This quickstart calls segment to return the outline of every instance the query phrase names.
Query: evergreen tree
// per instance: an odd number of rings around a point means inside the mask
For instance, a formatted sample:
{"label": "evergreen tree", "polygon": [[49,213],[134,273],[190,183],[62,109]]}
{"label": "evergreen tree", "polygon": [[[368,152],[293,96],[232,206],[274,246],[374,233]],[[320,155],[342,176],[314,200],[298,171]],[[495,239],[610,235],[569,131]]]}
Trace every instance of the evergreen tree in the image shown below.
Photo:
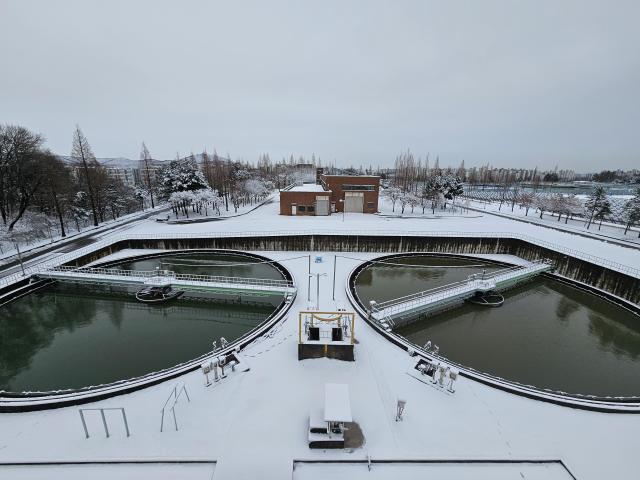
{"label": "evergreen tree", "polygon": [[[640,187],[638,187],[635,192],[635,196],[626,203],[624,209],[624,216],[626,223],[625,229],[625,233],[636,224],[640,223]],[[640,239],[640,231],[638,236]]]}
{"label": "evergreen tree", "polygon": [[605,189],[601,186],[597,186],[590,195],[585,204],[585,208],[589,216],[589,219],[587,225],[588,230],[591,224],[592,224],[593,220],[605,206],[605,202],[608,206],[604,210],[608,209],[610,214],[610,203],[607,198]]}
{"label": "evergreen tree", "polygon": [[205,188],[210,188],[203,174],[199,169],[194,157],[191,156],[184,159],[177,159],[170,162],[168,166],[163,169],[161,173],[161,187],[166,197],[169,197],[173,192],[193,191]]}

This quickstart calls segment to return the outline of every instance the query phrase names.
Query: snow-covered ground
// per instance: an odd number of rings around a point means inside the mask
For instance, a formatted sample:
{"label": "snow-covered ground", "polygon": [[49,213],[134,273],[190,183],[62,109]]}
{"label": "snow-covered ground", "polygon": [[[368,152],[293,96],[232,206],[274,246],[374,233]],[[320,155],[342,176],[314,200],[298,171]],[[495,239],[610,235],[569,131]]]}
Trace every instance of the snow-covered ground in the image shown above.
{"label": "snow-covered ground", "polygon": [[[115,220],[109,220],[101,223],[96,227],[93,226],[82,228],[78,231],[69,231],[65,237],[59,235],[55,235],[50,238],[35,241],[28,244],[21,242],[19,247],[22,254],[32,253],[55,244],[60,244],[77,239],[82,237],[89,236],[105,231],[112,234],[112,229],[117,226],[130,221],[139,217],[145,216],[155,212],[163,212],[169,208],[166,204],[161,204],[152,209],[148,208],[143,211],[139,211],[119,217]],[[2,252],[0,255],[0,265],[5,264],[16,257],[17,253],[14,243],[4,242],[2,246]]]}
{"label": "snow-covered ground", "polygon": [[[397,218],[366,214],[333,214],[327,217],[321,216],[300,216],[296,217],[279,215],[279,203],[275,201],[267,204],[246,215],[219,222],[184,225],[168,225],[151,221],[143,221],[127,231],[127,234],[151,235],[158,234],[225,234],[255,232],[293,232],[310,233],[314,231],[328,233],[357,233],[370,234],[374,233],[407,232],[434,234],[441,232],[486,233],[486,234],[509,233],[524,235],[560,246],[629,266],[640,267],[640,250],[624,247],[607,242],[606,239],[597,240],[566,232],[553,230],[530,224],[499,217],[471,212],[469,216],[458,214],[434,218],[423,218],[419,217]],[[382,211],[388,211],[381,201]]]}
{"label": "snow-covered ground", "polygon": [[[294,461],[343,459],[361,461],[371,459],[419,460],[454,459],[562,460],[577,479],[636,479],[640,468],[640,459],[637,455],[640,415],[598,413],[567,408],[519,397],[461,377],[455,395],[447,395],[405,374],[416,361],[375,332],[359,317],[356,322],[355,363],[324,359],[297,361],[297,312],[308,307],[307,295],[315,306],[315,277],[307,293],[307,258],[296,258],[305,252],[260,252],[255,252],[282,262],[292,273],[300,289],[287,319],[242,352],[252,369],[243,373],[237,372],[208,388],[200,371],[136,392],[83,406],[83,408],[125,407],[132,435],[127,438],[117,412],[107,413],[111,436],[105,439],[99,413],[87,412],[90,439],[85,439],[77,407],[30,413],[0,414],[0,462],[196,459],[216,462],[212,479],[271,479],[292,478]],[[135,234],[174,233],[245,233],[249,231],[285,231],[384,232],[394,231],[509,232],[524,234],[629,265],[640,266],[640,251],[588,238],[494,216],[398,219],[358,214],[336,214],[329,217],[279,217],[277,201],[244,216],[206,224],[166,225],[144,220],[127,231]],[[360,425],[367,440],[363,448],[350,451],[309,450],[306,439],[309,409],[322,407],[324,383],[348,383],[354,420]],[[311,272],[328,274],[320,279],[320,310],[333,310],[337,303],[349,305],[345,291],[345,278],[358,261],[337,258],[336,300],[332,300],[333,252],[308,252],[323,257],[323,263],[312,263]],[[339,475],[320,466],[300,468],[294,479],[341,478],[416,478],[440,472],[408,470],[387,465],[380,469],[374,464],[371,477],[363,465]],[[501,465],[481,471],[461,470],[437,478],[564,478],[549,468],[547,477],[526,468],[506,470]],[[161,409],[173,386],[184,383],[192,401],[181,399],[176,408],[178,431],[171,424],[160,434]],[[168,478],[155,471],[146,472],[133,466],[123,466],[129,478]],[[17,477],[11,469],[0,466],[0,478],[38,478],[23,469]],[[408,400],[403,422],[394,422],[397,397]],[[350,253],[349,257],[365,260],[378,254]],[[76,467],[62,467],[54,473],[65,476]],[[211,468],[204,474],[187,478],[211,478]]]}
{"label": "snow-covered ground", "polygon": [[[559,221],[558,216],[550,212],[545,212],[540,219],[540,214],[535,207],[531,208],[527,213],[526,209],[515,205],[513,211],[511,209],[511,204],[506,202],[500,208],[500,202],[490,202],[470,200],[469,205],[474,208],[471,212],[479,210],[484,212],[497,214],[501,216],[514,218],[541,225],[546,225],[555,229],[561,229],[572,232],[578,232],[596,237],[615,239],[622,240],[636,245],[640,247],[639,227],[633,227],[625,234],[625,225],[603,222],[600,227],[600,222],[593,222],[589,228],[586,227],[584,219],[574,218],[567,220],[564,214]],[[464,205],[467,200],[462,200],[459,205]]]}

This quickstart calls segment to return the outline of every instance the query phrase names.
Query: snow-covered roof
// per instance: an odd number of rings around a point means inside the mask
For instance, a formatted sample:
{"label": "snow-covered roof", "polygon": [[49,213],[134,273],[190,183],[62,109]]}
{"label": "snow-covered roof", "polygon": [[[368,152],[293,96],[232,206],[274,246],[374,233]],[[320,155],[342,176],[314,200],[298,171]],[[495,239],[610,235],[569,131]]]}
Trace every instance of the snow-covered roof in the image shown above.
{"label": "snow-covered roof", "polygon": [[295,186],[288,191],[303,192],[325,192],[325,191],[322,185],[320,185],[313,183],[309,183],[299,186]]}
{"label": "snow-covered roof", "polygon": [[342,384],[327,383],[325,386],[325,404],[324,417],[325,421],[342,422],[352,422],[352,418],[350,406],[350,402],[348,385]]}

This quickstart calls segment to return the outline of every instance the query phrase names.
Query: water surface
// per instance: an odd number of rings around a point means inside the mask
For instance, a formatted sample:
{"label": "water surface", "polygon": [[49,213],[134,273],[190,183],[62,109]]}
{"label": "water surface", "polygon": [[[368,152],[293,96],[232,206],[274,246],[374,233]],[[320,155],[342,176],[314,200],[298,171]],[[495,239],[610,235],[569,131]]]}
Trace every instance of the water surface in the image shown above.
{"label": "water surface", "polygon": [[[197,357],[211,350],[212,341],[224,337],[231,342],[259,325],[271,315],[282,300],[282,296],[242,297],[240,304],[237,295],[231,296],[188,293],[173,302],[157,305],[143,304],[135,300],[134,289],[57,283],[20,298],[0,308],[0,390],[15,391],[46,391],[102,384],[139,376],[170,367]],[[236,263],[257,261],[248,257],[235,255],[200,254],[192,256],[166,256],[165,260],[206,264],[226,262],[226,267],[175,266],[174,271],[258,278],[283,278],[270,264],[237,266]],[[126,264],[121,267],[152,270],[161,260],[153,259]]]}
{"label": "water surface", "polygon": [[[587,394],[599,396],[640,396],[640,316],[591,293],[550,278],[540,277],[506,292],[504,306],[496,308],[467,304],[453,310],[422,319],[395,330],[400,334],[416,344],[423,345],[429,340],[439,346],[441,354],[460,364],[513,381],[548,389],[576,394]],[[395,271],[391,282],[387,274],[372,272],[372,277],[363,285],[357,284],[358,294],[364,298],[388,298],[403,292],[412,293],[417,287],[415,270],[407,268],[402,271]],[[440,277],[439,281],[449,281]]]}

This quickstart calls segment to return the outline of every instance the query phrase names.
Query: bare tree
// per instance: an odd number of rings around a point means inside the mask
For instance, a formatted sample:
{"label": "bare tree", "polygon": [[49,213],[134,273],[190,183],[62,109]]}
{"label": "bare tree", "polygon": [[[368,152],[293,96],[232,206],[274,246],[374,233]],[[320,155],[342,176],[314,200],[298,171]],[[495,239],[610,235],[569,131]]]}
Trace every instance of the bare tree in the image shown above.
{"label": "bare tree", "polygon": [[150,169],[152,158],[148,149],[144,142],[142,144],[142,149],[140,154],[140,158],[144,164],[144,168],[146,184],[149,193],[151,204],[152,209],[156,206],[154,205],[153,188],[151,178]]}
{"label": "bare tree", "polygon": [[8,231],[12,231],[16,223],[20,220],[31,203],[36,193],[44,182],[45,178],[41,165],[42,161],[42,152],[41,147],[44,141],[42,136],[20,126],[7,125],[0,127],[0,213],[4,224],[8,224]]}
{"label": "bare tree", "polygon": [[65,209],[69,202],[72,182],[69,169],[61,159],[48,151],[43,154],[44,156],[47,181],[46,184],[46,195],[55,212],[59,222],[61,236],[65,238],[66,234],[64,220]]}
{"label": "bare tree", "polygon": [[73,140],[71,156],[72,158],[84,171],[87,190],[92,211],[94,227],[98,225],[98,218],[97,214],[95,193],[92,186],[92,176],[89,170],[90,168],[94,168],[97,161],[86,138],[78,126],[77,125],[73,135]]}

